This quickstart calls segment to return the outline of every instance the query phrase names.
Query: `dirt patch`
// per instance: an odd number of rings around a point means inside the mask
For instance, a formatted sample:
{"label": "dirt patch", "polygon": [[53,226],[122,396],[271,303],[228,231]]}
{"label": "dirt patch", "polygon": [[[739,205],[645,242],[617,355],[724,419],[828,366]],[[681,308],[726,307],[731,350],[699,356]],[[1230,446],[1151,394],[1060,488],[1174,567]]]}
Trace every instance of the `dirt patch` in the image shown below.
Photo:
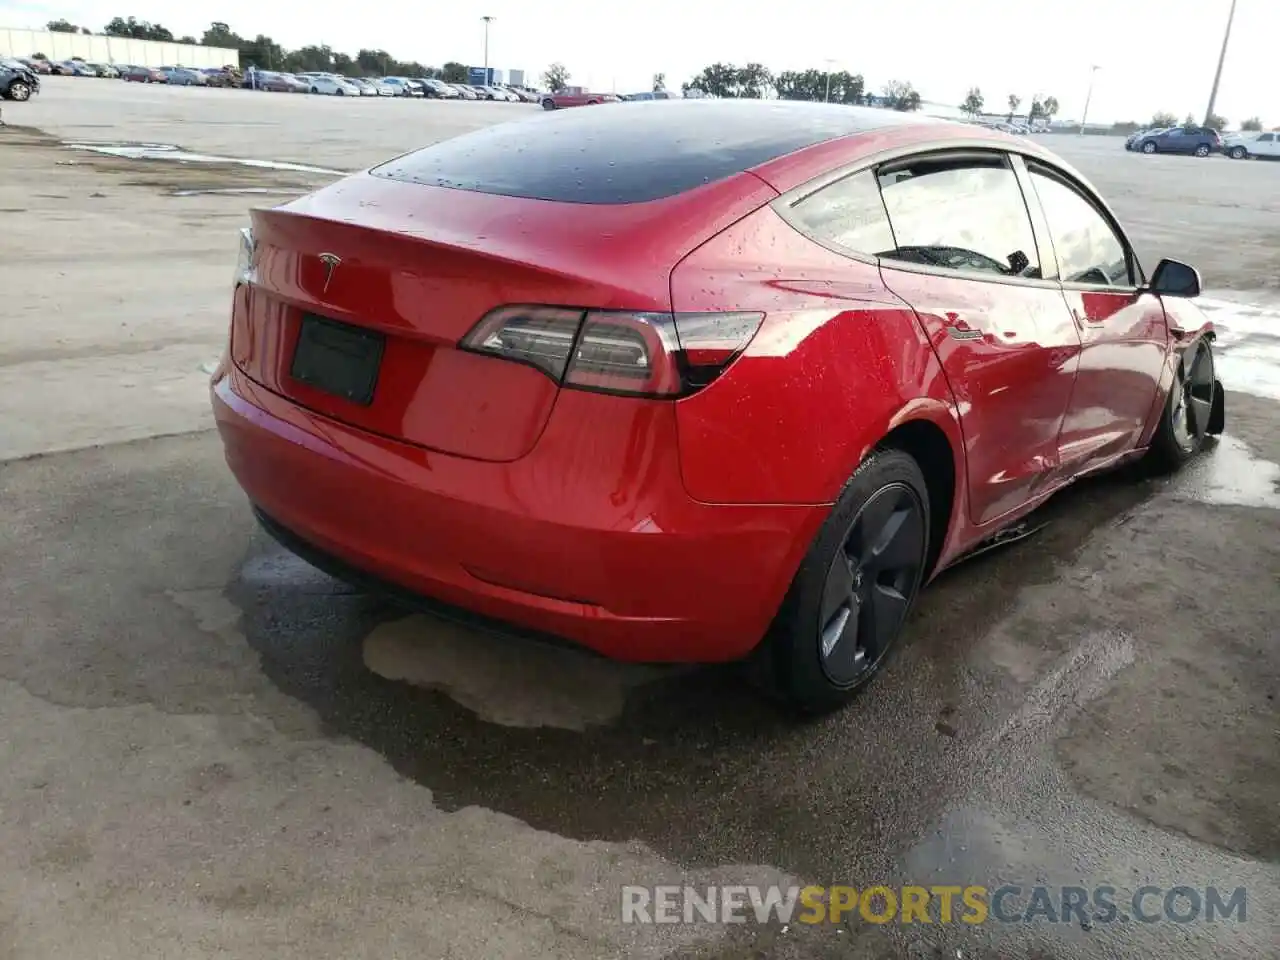
{"label": "dirt patch", "polygon": [[111,176],[119,186],[155,190],[176,197],[194,197],[215,194],[242,194],[284,198],[304,194],[334,181],[336,174],[245,165],[230,160],[226,162],[207,161],[195,162],[163,156],[127,157],[115,156],[84,149],[70,149],[60,140],[36,128],[17,126],[0,127],[0,148],[26,152],[57,166],[82,168]]}

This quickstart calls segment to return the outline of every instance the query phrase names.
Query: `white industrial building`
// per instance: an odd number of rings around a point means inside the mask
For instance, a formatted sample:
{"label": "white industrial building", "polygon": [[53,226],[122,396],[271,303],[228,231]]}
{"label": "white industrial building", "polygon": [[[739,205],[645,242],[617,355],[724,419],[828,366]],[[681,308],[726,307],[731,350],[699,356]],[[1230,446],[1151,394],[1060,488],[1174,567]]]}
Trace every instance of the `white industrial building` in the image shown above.
{"label": "white industrial building", "polygon": [[233,49],[92,34],[78,34],[0,27],[0,56],[29,57],[39,52],[53,62],[79,58],[88,62],[130,64],[144,66],[183,66],[199,68],[239,65],[239,52]]}

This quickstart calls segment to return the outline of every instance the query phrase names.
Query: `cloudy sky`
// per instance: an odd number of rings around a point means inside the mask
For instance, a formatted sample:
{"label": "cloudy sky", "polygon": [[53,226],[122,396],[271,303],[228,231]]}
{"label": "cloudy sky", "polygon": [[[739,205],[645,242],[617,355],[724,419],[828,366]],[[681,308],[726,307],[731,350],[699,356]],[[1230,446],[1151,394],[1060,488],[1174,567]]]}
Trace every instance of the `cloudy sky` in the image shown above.
{"label": "cloudy sky", "polygon": [[[452,3],[394,0],[355,4],[318,0],[275,5],[249,0],[0,0],[0,26],[38,26],[58,16],[98,29],[116,14],[160,22],[177,34],[199,34],[212,19],[226,21],[240,34],[266,33],[287,47],[325,43],[354,54],[359,47],[385,48],[397,57],[437,65],[449,59],[480,65],[483,47],[482,13],[496,17],[490,32],[490,65],[538,74],[554,60],[567,64],[575,83],[622,92],[647,88],[652,74],[661,70],[674,88],[709,62],[757,60],[776,70],[827,66],[864,73],[875,90],[894,78],[911,81],[927,100],[957,105],[972,84],[982,88],[989,107],[1003,105],[1009,93],[1056,95],[1066,118],[1078,117],[1084,105],[1091,65],[1100,64],[1089,116],[1099,120],[1148,119],[1155,110],[1203,115],[1231,0],[919,0],[891,3],[862,0],[788,0],[787,4],[717,0],[645,0],[641,2],[534,3],[527,0],[456,0]],[[1280,86],[1275,81],[1280,1],[1240,0],[1217,110],[1234,123],[1253,115],[1280,126]]]}

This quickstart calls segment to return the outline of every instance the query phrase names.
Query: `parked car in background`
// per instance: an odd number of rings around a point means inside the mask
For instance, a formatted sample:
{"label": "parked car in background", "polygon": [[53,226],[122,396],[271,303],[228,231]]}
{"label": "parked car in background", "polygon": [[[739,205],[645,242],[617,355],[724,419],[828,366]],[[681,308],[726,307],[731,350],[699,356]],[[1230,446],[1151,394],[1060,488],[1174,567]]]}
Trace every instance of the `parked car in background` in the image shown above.
{"label": "parked car in background", "polygon": [[0,57],[0,98],[21,102],[27,101],[40,90],[40,79],[33,69],[25,63],[13,58]]}
{"label": "parked car in background", "polygon": [[308,89],[298,79],[275,71],[258,70],[247,72],[240,86],[269,92],[294,92]]}
{"label": "parked car in background", "polygon": [[168,85],[184,86],[207,85],[207,78],[203,72],[192,68],[177,67],[168,69],[167,80]]}
{"label": "parked car in background", "polygon": [[1124,148],[1128,151],[1134,151],[1138,150],[1143,139],[1148,136],[1154,136],[1162,134],[1170,129],[1169,127],[1153,127],[1139,130],[1127,137],[1124,143]]}
{"label": "parked car in background", "polygon": [[298,79],[308,84],[308,92],[312,94],[339,96],[361,96],[360,89],[345,78],[329,74],[307,74],[298,76]]}
{"label": "parked car in background", "polygon": [[34,57],[28,58],[20,56],[17,60],[39,75],[49,75],[52,71],[50,63],[46,59]]}
{"label": "parked car in background", "polygon": [[1145,134],[1138,142],[1137,149],[1144,154],[1164,153],[1205,157],[1222,149],[1222,140],[1218,131],[1206,127],[1196,126],[1172,127],[1164,131]]}
{"label": "parked car in background", "polygon": [[378,96],[378,89],[371,81],[366,78],[348,78],[350,83],[357,88],[361,96]]}
{"label": "parked car in background", "polygon": [[122,72],[122,78],[127,82],[156,83],[167,83],[167,76],[157,68],[145,66],[132,65],[124,68]]}
{"label": "parked car in background", "polygon": [[645,91],[637,93],[624,95],[620,95],[619,99],[626,102],[680,99],[679,94],[664,90],[662,91]]}
{"label": "parked car in background", "polygon": [[216,67],[214,68],[204,68],[200,72],[204,74],[207,85],[218,87],[235,87],[240,85],[241,77],[239,70],[228,67]]}
{"label": "parked car in background", "polygon": [[546,110],[562,109],[563,108],[619,102],[618,95],[586,92],[569,92],[565,92],[544,94],[541,100],[542,107]]}
{"label": "parked car in background", "polygon": [[456,83],[450,85],[456,90],[460,98],[467,100],[474,101],[479,99],[478,93],[467,84]]}
{"label": "parked car in background", "polygon": [[539,103],[541,99],[541,95],[537,92],[523,87],[512,87],[511,89],[516,92],[522,102],[531,103]]}
{"label": "parked car in background", "polygon": [[423,97],[424,93],[421,85],[407,78],[401,77],[383,77],[380,81],[394,90],[396,96],[413,97]]}
{"label": "parked car in background", "polygon": [[80,77],[97,77],[97,72],[84,62],[79,60],[64,61],[57,65],[60,69],[54,71],[64,75]]}
{"label": "parked car in background", "polygon": [[1280,132],[1243,132],[1230,134],[1223,138],[1223,151],[1228,157],[1239,160],[1253,158],[1275,160],[1280,160]]}
{"label": "parked car in background", "polygon": [[422,78],[418,81],[422,84],[425,95],[430,98],[443,99],[459,99],[460,95],[455,88],[436,78]]}
{"label": "parked car in background", "polygon": [[96,75],[103,78],[117,79],[121,76],[117,67],[111,64],[106,64],[94,62],[89,62],[85,65],[94,70]]}
{"label": "parked car in background", "polygon": [[1080,174],[1035,141],[875,108],[781,101],[714,100],[655,109],[577,111],[539,123],[497,125],[432,144],[278,207],[254,209],[241,239],[227,349],[209,387],[227,463],[267,532],[319,568],[411,603],[440,604],[575,641],[605,655],[642,663],[750,660],[765,688],[806,713],[838,708],[874,679],[907,629],[919,590],[946,568],[1014,531],[1051,496],[1083,477],[1140,460],[1169,473],[1192,461],[1225,426],[1225,392],[1214,370],[1214,327],[1195,301],[1202,282],[1193,266],[1164,259],[1148,274],[1108,204]]}

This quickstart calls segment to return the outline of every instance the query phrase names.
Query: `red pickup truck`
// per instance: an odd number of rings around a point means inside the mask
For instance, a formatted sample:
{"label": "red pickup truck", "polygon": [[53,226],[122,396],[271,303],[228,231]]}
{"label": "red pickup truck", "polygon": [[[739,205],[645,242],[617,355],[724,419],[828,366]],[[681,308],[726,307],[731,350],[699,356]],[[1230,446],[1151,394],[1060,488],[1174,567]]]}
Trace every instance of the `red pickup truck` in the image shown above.
{"label": "red pickup truck", "polygon": [[614,94],[589,93],[582,88],[570,87],[556,93],[549,93],[542,95],[541,104],[544,110],[551,110],[569,107],[600,104],[610,102],[619,102],[620,98]]}

